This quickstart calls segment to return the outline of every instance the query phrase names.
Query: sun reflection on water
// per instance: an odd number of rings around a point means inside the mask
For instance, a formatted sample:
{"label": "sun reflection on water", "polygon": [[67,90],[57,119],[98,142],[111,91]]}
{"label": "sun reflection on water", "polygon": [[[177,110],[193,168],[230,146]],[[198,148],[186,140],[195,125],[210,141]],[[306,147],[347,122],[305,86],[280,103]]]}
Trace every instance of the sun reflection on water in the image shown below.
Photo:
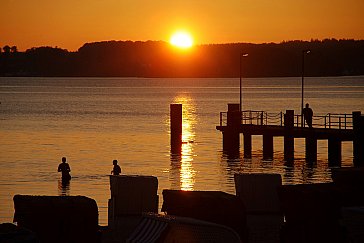
{"label": "sun reflection on water", "polygon": [[[193,99],[186,94],[181,94],[174,98],[173,102],[176,103],[182,104],[182,142],[181,147],[179,153],[171,153],[172,174],[174,174],[172,183],[173,187],[179,187],[175,189],[188,190],[193,190],[195,182],[196,171],[193,166],[193,158],[195,134],[194,130],[196,122],[196,108]],[[176,173],[176,172],[178,172],[178,179]]]}

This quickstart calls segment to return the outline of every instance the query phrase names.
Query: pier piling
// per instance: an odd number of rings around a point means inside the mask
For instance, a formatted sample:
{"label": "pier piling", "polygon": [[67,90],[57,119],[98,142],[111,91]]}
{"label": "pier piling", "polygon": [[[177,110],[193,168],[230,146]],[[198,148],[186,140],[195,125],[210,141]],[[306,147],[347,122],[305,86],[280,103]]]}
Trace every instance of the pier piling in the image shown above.
{"label": "pier piling", "polygon": [[334,137],[330,137],[328,140],[328,161],[330,166],[340,166],[341,164],[341,160],[342,156],[341,152],[342,148],[342,141],[339,139]]}
{"label": "pier piling", "polygon": [[294,110],[286,110],[286,112],[284,115],[284,141],[284,160],[287,161],[293,161],[294,159],[294,137],[292,134],[292,130],[294,126]]}
{"label": "pier piling", "polygon": [[273,136],[269,134],[264,134],[263,137],[263,160],[272,160],[273,158]]}
{"label": "pier piling", "polygon": [[362,116],[360,111],[356,111],[352,113],[354,135],[353,144],[354,165],[355,166],[364,166],[364,153],[363,149],[364,133],[364,116]]}
{"label": "pier piling", "polygon": [[239,129],[241,124],[241,117],[240,108],[239,104],[228,104],[227,121],[227,128],[223,133],[223,150],[226,151],[238,151],[240,146],[240,133]]}
{"label": "pier piling", "polygon": [[243,136],[244,142],[243,140],[244,144],[244,158],[251,158],[252,156],[252,135],[248,133],[244,133]]}
{"label": "pier piling", "polygon": [[306,160],[310,162],[316,162],[317,160],[317,139],[314,133],[312,132],[313,133],[306,137],[305,142],[305,148]]}

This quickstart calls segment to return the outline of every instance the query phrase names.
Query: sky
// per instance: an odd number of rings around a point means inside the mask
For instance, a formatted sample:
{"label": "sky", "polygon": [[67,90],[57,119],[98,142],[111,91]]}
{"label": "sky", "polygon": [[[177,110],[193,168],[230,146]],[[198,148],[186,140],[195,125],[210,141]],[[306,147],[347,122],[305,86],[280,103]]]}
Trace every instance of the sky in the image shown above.
{"label": "sky", "polygon": [[17,46],[20,52],[32,47],[47,46],[57,47],[75,51],[85,43],[112,40],[126,40],[139,41],[156,40],[169,41],[172,34],[178,30],[185,30],[191,34],[195,44],[208,44],[246,42],[253,43],[281,42],[291,40],[305,40],[330,38],[343,39],[364,39],[364,0],[214,0],[186,0],[182,1],[158,0],[0,0],[1,11],[0,18],[0,47],[6,45]]}

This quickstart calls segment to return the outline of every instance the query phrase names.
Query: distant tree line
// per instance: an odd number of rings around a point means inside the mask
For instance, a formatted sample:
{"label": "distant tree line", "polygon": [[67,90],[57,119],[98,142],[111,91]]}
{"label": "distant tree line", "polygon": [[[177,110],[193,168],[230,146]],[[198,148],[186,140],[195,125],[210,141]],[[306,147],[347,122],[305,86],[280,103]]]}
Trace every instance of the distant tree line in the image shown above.
{"label": "distant tree line", "polygon": [[[279,43],[269,43],[259,44],[241,43],[198,45],[188,50],[179,50],[168,43],[160,41],[108,41],[85,44],[75,52],[70,52],[64,49],[49,47],[40,47],[28,49],[24,52],[19,52],[16,46],[4,46],[0,52],[0,76],[56,76],[127,77],[240,77],[240,58],[241,58],[241,69],[243,77],[275,77],[300,76],[302,68],[302,51],[308,49],[312,51],[305,58],[305,75],[310,76],[330,76],[353,75],[364,75],[364,40],[346,40],[326,39],[324,40],[298,41],[290,41]],[[243,53],[248,53],[247,57],[240,57]]]}

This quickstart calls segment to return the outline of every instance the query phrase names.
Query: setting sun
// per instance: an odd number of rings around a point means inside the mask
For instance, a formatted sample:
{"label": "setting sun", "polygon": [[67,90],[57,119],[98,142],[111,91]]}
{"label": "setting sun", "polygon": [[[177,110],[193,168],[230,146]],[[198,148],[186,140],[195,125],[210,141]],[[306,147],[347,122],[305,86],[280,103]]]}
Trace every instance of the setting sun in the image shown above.
{"label": "setting sun", "polygon": [[193,44],[193,40],[190,34],[186,32],[185,32],[180,31],[173,34],[170,40],[170,43],[175,46],[181,48],[190,48]]}

